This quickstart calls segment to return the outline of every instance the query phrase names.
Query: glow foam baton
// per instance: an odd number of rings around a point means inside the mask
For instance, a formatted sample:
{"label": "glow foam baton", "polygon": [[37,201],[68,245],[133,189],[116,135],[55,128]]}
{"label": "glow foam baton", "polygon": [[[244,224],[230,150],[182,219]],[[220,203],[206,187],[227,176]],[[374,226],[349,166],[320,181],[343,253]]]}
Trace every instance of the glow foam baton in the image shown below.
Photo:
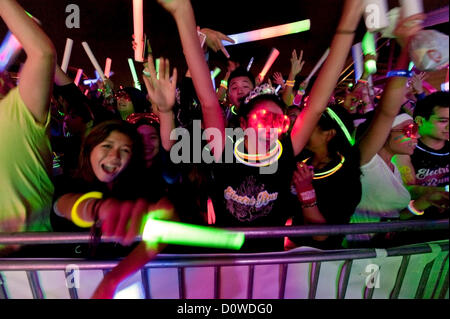
{"label": "glow foam baton", "polygon": [[254,61],[254,57],[253,56],[250,60],[250,61],[247,67],[247,72],[249,72],[251,68]]}
{"label": "glow foam baton", "polygon": [[135,57],[135,61],[140,62],[144,62],[143,52],[144,48],[143,24],[143,0],[133,0],[133,11],[134,33],[134,37],[135,35],[134,41],[136,42]]}
{"label": "glow foam baton", "polygon": [[267,61],[262,71],[260,72],[259,77],[260,82],[262,82],[267,73],[272,66],[275,61],[279,55],[281,53],[275,48],[273,48]]}
{"label": "glow foam baton", "polygon": [[81,79],[83,73],[83,69],[78,69],[77,72],[74,82],[76,86],[78,86]]}
{"label": "glow foam baton", "polygon": [[104,73],[107,78],[110,78],[112,59],[108,58],[107,57],[105,65],[105,69]]}
{"label": "glow foam baton", "polygon": [[82,45],[86,52],[91,62],[95,69],[100,75],[103,81],[105,80],[105,76],[98,62],[90,48],[87,42],[82,42]]}
{"label": "glow foam baton", "polygon": [[311,72],[305,80],[305,82],[309,82],[309,81],[314,75],[322,65],[325,61],[329,54],[330,50],[329,47],[325,52],[321,58],[316,64]]}
{"label": "glow foam baton", "polygon": [[[376,44],[374,34],[370,32],[366,32],[366,33],[363,38],[362,43],[362,48],[364,55],[376,55]],[[376,61],[372,59],[366,61],[364,67],[367,72],[371,75],[376,73],[377,71]]]}
{"label": "glow foam baton", "polygon": [[67,74],[67,70],[69,63],[70,59],[73,45],[73,40],[69,38],[67,38],[65,47],[63,59],[61,64],[61,68],[65,74],[66,72]]}
{"label": "glow foam baton", "polygon": [[145,225],[142,238],[145,241],[153,243],[163,243],[190,246],[194,246],[216,248],[240,250],[245,240],[245,234],[241,232],[234,232],[206,226],[201,226],[176,222],[151,218],[149,218]]}
{"label": "glow foam baton", "polygon": [[236,42],[235,43],[231,43],[227,41],[222,41],[224,46],[235,45],[250,42],[272,38],[301,32],[308,31],[310,28],[311,24],[309,19],[300,21],[272,27],[260,29],[252,31],[237,34],[227,35]]}
{"label": "glow foam baton", "polygon": [[128,61],[129,65],[132,75],[135,87],[136,88],[140,90],[141,90],[141,87],[138,79],[137,72],[136,72],[134,64],[133,59],[129,58]]}
{"label": "glow foam baton", "polygon": [[354,62],[355,80],[356,81],[358,81],[361,77],[363,73],[363,54],[361,44],[361,42],[358,43],[352,46],[352,57]]}
{"label": "glow foam baton", "polygon": [[5,70],[12,61],[17,57],[20,52],[22,48],[21,44],[13,34],[9,31],[8,32],[0,47],[0,71],[1,71]]}

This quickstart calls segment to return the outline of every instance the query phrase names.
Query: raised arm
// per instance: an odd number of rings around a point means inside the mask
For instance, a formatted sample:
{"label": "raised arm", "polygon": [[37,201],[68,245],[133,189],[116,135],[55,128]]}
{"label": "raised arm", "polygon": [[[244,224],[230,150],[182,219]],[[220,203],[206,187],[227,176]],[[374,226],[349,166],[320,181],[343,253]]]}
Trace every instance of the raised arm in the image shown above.
{"label": "raised arm", "polygon": [[[389,135],[393,121],[398,114],[406,92],[406,85],[408,78],[399,76],[389,78],[385,88],[380,102],[373,119],[366,133],[359,143],[361,158],[361,165],[368,163],[383,146]],[[415,23],[412,27],[410,23],[419,20],[423,20],[424,15],[419,14],[400,21],[396,29],[396,33],[399,38],[399,42],[402,46],[402,51],[398,59],[396,66],[396,70],[407,70],[409,62],[409,53],[408,47],[409,39],[422,28],[420,24]]]}
{"label": "raised arm", "polygon": [[[191,4],[189,0],[157,0],[163,7],[172,14],[176,22],[179,32],[184,53],[192,78],[194,86],[202,108],[203,118],[205,128],[216,128],[221,132],[222,151],[225,143],[224,139],[225,135],[224,131],[225,121],[224,116],[211,81],[209,69],[204,58],[203,52],[198,39],[194,14]],[[213,155],[217,158],[221,156],[221,152],[217,152]]]}
{"label": "raised arm", "polygon": [[330,97],[335,87],[349,52],[354,39],[354,33],[360,20],[362,13],[362,1],[358,0],[346,0],[344,6],[342,15],[335,35],[332,41],[329,55],[319,73],[317,80],[312,88],[307,107],[303,110],[297,118],[291,133],[291,138],[295,155],[299,154],[307,142],[322,113],[326,108]]}
{"label": "raised arm", "polygon": [[289,75],[285,85],[285,89],[284,89],[282,94],[282,98],[285,104],[289,106],[293,104],[292,103],[294,98],[293,92],[293,88],[295,83],[295,80],[297,76],[301,71],[305,62],[306,61],[302,61],[303,54],[303,50],[300,51],[300,55],[297,59],[297,54],[296,50],[293,50],[291,60],[291,67]]}
{"label": "raised arm", "polygon": [[7,26],[16,37],[22,45],[27,57],[26,61],[21,71],[19,86],[19,92],[25,104],[38,122],[43,124],[46,120],[49,109],[49,105],[53,81],[53,76],[55,68],[56,53],[53,45],[51,41],[34,20],[27,16],[23,8],[15,0],[2,0],[0,3],[0,14]]}

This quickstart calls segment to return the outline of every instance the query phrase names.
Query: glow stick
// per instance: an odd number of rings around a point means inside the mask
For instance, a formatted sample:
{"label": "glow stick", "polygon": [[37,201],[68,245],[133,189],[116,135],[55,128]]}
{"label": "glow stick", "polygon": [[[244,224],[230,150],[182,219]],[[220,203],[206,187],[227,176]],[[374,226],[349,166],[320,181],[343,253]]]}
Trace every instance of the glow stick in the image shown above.
{"label": "glow stick", "polygon": [[328,48],[323,55],[319,61],[317,62],[315,66],[311,72],[305,80],[305,82],[309,82],[310,80],[322,65],[325,61],[329,54],[330,50],[329,48]]}
{"label": "glow stick", "polygon": [[423,88],[425,88],[430,94],[433,93],[437,92],[437,89],[436,89],[429,83],[425,81],[422,82]]}
{"label": "glow stick", "polygon": [[211,78],[214,90],[216,90],[215,80],[214,73],[213,71],[210,71]]}
{"label": "glow stick", "polygon": [[401,10],[401,14],[402,18],[406,18],[413,15],[421,13],[423,13],[423,4],[422,0],[400,0]]}
{"label": "glow stick", "polygon": [[414,62],[411,61],[409,64],[408,71],[412,71],[412,69],[413,69],[415,65],[414,66]]}
{"label": "glow stick", "polygon": [[278,85],[275,91],[275,92],[277,95],[282,86],[280,85]]}
{"label": "glow stick", "polygon": [[132,75],[134,83],[135,88],[141,90],[141,87],[138,78],[135,68],[134,64],[133,59],[129,58],[128,61],[129,65]]}
{"label": "glow stick", "polygon": [[373,32],[380,30],[389,26],[388,11],[388,5],[386,0],[364,0],[364,20],[368,31]]}
{"label": "glow stick", "polygon": [[232,43],[223,40],[222,42],[224,46],[235,45],[255,41],[267,39],[306,31],[310,29],[311,24],[309,19],[300,21],[272,27],[260,29],[252,31],[237,34],[229,35],[227,36],[233,39],[236,43]]}
{"label": "glow stick", "polygon": [[253,56],[250,60],[250,61],[247,67],[247,72],[249,72],[254,61],[254,57]]}
{"label": "glow stick", "polygon": [[83,73],[83,69],[78,69],[77,72],[74,82],[76,86],[77,85],[78,86]]}
{"label": "glow stick", "polygon": [[1,71],[5,70],[10,63],[12,63],[15,58],[20,52],[22,48],[21,44],[14,35],[10,32],[8,32],[0,47],[0,71]]}
{"label": "glow stick", "polygon": [[157,76],[157,79],[159,79],[159,74],[160,62],[160,58],[159,58],[155,60],[155,68]]}
{"label": "glow stick", "polygon": [[[374,34],[370,32],[366,32],[366,33],[363,38],[362,43],[362,48],[364,55],[376,55],[376,44]],[[372,59],[367,61],[366,62],[364,67],[368,74],[374,74],[377,72],[376,61]]]}
{"label": "glow stick", "polygon": [[245,238],[244,232],[233,232],[206,226],[201,226],[151,218],[149,218],[145,225],[144,230],[142,235],[142,239],[153,243],[164,243],[181,245],[194,246],[217,248],[232,249],[239,250],[243,245]]}
{"label": "glow stick", "polygon": [[82,45],[86,52],[92,64],[97,71],[100,75],[103,81],[105,80],[105,76],[98,62],[90,48],[87,42],[82,42]]}
{"label": "glow stick", "polygon": [[361,44],[361,42],[352,46],[352,55],[354,63],[355,78],[355,82],[357,82],[361,77],[363,73],[363,54]]}
{"label": "glow stick", "polygon": [[281,53],[275,48],[273,48],[267,61],[263,69],[259,75],[259,79],[261,83],[262,82],[267,73],[272,66],[275,61],[279,55]]}
{"label": "glow stick", "polygon": [[134,41],[136,42],[135,57],[135,61],[140,62],[144,62],[143,55],[144,44],[143,27],[143,0],[133,0],[133,11],[134,33],[134,37],[135,35]]}
{"label": "glow stick", "polygon": [[69,63],[71,55],[71,53],[73,45],[73,40],[69,38],[67,38],[65,47],[63,59],[61,64],[61,68],[65,74],[66,72],[67,74],[67,70]]}
{"label": "glow stick", "polygon": [[221,73],[221,69],[217,67],[216,67],[213,72],[212,74],[212,78],[214,79]]}
{"label": "glow stick", "polygon": [[110,78],[110,73],[111,69],[112,59],[108,58],[107,57],[105,65],[105,69],[104,73],[107,78]]}

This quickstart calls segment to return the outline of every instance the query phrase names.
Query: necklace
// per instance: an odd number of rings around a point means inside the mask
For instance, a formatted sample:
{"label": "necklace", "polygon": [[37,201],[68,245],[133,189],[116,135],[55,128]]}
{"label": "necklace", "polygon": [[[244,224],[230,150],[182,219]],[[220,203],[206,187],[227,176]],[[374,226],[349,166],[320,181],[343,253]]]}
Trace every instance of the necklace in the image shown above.
{"label": "necklace", "polygon": [[[338,171],[343,165],[344,161],[345,163],[345,158],[343,155],[339,154],[341,158],[341,161],[333,168],[327,171],[319,173],[315,173],[313,179],[322,179],[332,175]],[[301,162],[305,163],[311,158],[308,158],[304,160]]]}
{"label": "necklace", "polygon": [[270,151],[266,154],[246,154],[238,151],[238,146],[245,141],[243,137],[236,142],[234,154],[236,159],[241,163],[248,166],[257,167],[261,167],[268,166],[277,161],[281,156],[283,150],[281,142],[277,140],[276,146]]}
{"label": "necklace", "polygon": [[432,152],[427,150],[423,148],[418,145],[416,145],[416,149],[417,148],[423,151],[432,155],[441,156],[448,156],[450,154],[449,152],[445,153],[446,154]]}

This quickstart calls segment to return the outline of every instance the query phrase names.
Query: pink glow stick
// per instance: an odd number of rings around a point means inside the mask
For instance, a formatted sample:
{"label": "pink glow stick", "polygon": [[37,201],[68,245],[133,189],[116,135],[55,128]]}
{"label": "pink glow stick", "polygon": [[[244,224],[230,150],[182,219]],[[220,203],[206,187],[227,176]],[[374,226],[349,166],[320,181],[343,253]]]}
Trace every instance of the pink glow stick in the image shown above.
{"label": "pink glow stick", "polygon": [[83,70],[82,69],[78,69],[77,72],[74,82],[77,86],[78,86],[82,76],[83,72]]}
{"label": "pink glow stick", "polygon": [[82,42],[82,45],[86,52],[91,62],[96,70],[99,74],[103,81],[105,80],[105,76],[98,62],[90,48],[87,42]]}
{"label": "pink glow stick", "polygon": [[317,63],[305,81],[305,82],[309,82],[309,81],[314,75],[322,65],[325,61],[328,56],[330,49],[328,48],[325,52],[321,58]]}
{"label": "pink glow stick", "polygon": [[437,91],[437,89],[436,89],[429,83],[425,81],[423,81],[422,84],[424,89],[425,89],[431,94]]}
{"label": "pink glow stick", "polygon": [[109,78],[110,76],[111,67],[112,61],[109,57],[108,59],[107,57],[105,67],[105,72],[104,72],[106,77]]}
{"label": "pink glow stick", "polygon": [[71,55],[71,53],[73,45],[73,40],[69,38],[67,38],[65,47],[63,59],[61,64],[61,68],[63,71],[63,72],[67,73],[67,70],[69,63]]}
{"label": "pink glow stick", "polygon": [[273,48],[269,57],[262,71],[260,72],[259,77],[260,82],[262,82],[267,73],[272,66],[275,61],[279,55],[281,53],[275,48]]}
{"label": "pink glow stick", "polygon": [[144,62],[143,55],[144,44],[143,27],[143,0],[133,0],[133,10],[134,32],[134,41],[136,42],[135,57],[135,61],[140,62]]}

